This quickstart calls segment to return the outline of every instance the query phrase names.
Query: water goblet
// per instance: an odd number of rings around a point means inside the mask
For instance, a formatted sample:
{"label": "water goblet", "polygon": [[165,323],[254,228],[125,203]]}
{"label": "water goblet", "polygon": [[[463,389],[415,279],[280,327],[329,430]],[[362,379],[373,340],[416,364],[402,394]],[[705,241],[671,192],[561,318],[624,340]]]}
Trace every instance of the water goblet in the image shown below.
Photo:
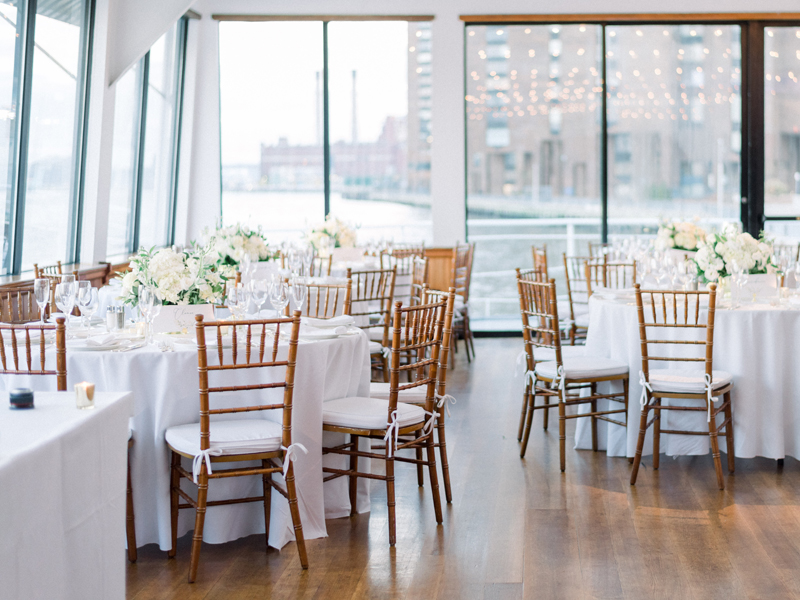
{"label": "water goblet", "polygon": [[308,294],[308,286],[304,277],[295,277],[292,281],[291,289],[292,305],[295,310],[301,310]]}
{"label": "water goblet", "polygon": [[273,284],[270,290],[270,301],[274,309],[277,310],[279,315],[283,315],[285,309],[289,302],[289,292],[288,285],[282,279]]}
{"label": "water goblet", "polygon": [[55,290],[55,297],[56,307],[64,314],[66,326],[69,327],[70,316],[75,304],[75,296],[71,283],[57,283]]}
{"label": "water goblet", "polygon": [[258,279],[253,279],[250,283],[250,294],[256,307],[256,315],[260,314],[263,305],[266,301],[269,289],[269,285],[266,280]]}
{"label": "water goblet", "polygon": [[50,289],[50,281],[46,278],[40,278],[34,280],[34,296],[40,311],[40,321],[43,325],[45,322],[45,310],[49,301]]}
{"label": "water goblet", "polygon": [[78,281],[77,286],[76,301],[81,313],[81,328],[87,328],[87,321],[83,303],[91,301],[91,291],[92,289],[91,282],[87,281]]}
{"label": "water goblet", "polygon": [[140,284],[138,292],[138,307],[141,314],[145,321],[145,343],[150,344],[151,339],[150,330],[150,326],[156,295],[155,291],[151,288]]}
{"label": "water goblet", "polygon": [[312,276],[311,267],[313,262],[314,256],[314,249],[310,245],[307,246],[302,254],[303,271],[305,276]]}

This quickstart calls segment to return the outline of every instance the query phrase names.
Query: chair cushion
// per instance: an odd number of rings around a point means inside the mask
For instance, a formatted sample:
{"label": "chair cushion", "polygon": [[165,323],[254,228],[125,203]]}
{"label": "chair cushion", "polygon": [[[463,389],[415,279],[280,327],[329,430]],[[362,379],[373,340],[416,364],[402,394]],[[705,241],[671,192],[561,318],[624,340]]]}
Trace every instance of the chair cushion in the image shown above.
{"label": "chair cushion", "polygon": [[[570,304],[568,300],[558,300],[557,305],[558,314],[561,319],[568,319],[570,316]],[[578,303],[573,303],[572,309],[576,317],[580,315],[587,314],[589,310],[588,304]]]}
{"label": "chair cushion", "polygon": [[[681,393],[705,393],[705,371],[697,371],[656,369],[649,371],[649,381],[653,391]],[[717,389],[728,385],[732,380],[731,374],[724,371],[712,370],[712,389]]]}
{"label": "chair cushion", "polygon": [[[398,398],[399,402],[405,402],[417,404],[424,404],[427,397],[427,385],[422,385],[416,387],[399,391]],[[390,384],[383,382],[372,382],[370,385],[370,397],[383,400],[388,400],[390,396]]]}
{"label": "chair cushion", "polygon": [[575,320],[575,326],[583,328],[589,328],[589,313],[584,313],[586,314],[576,315]]}
{"label": "chair cushion", "polygon": [[[562,356],[565,375],[567,379],[577,379],[603,377],[627,374],[629,370],[627,364],[612,359],[588,356],[576,356],[570,357]],[[535,372],[539,376],[549,379],[554,379],[557,374],[557,361],[549,361],[536,364]]]}
{"label": "chair cushion", "polygon": [[[259,452],[268,452],[280,449],[282,437],[282,428],[280,423],[262,419],[235,420],[212,421],[210,425],[210,448],[218,449],[224,454],[243,454]],[[200,453],[200,423],[192,423],[168,428],[165,435],[167,443],[173,448],[178,451],[195,456]]]}
{"label": "chair cushion", "polygon": [[[356,397],[351,397],[323,402],[323,423],[329,425],[365,429],[386,429],[388,421],[388,401],[374,398]],[[400,428],[423,422],[425,418],[425,410],[412,404],[399,403],[397,407],[397,420]]]}
{"label": "chair cushion", "polygon": [[[537,347],[533,349],[534,355],[534,359],[538,362],[546,362],[555,360],[555,350],[550,348]],[[585,346],[570,346],[562,345],[562,359],[572,358],[582,356],[585,354]]]}
{"label": "chair cushion", "polygon": [[[383,335],[384,331],[382,327],[372,327],[367,330],[369,339],[372,341],[383,342]],[[389,341],[392,339],[392,331],[390,328],[388,336]]]}
{"label": "chair cushion", "polygon": [[375,354],[381,354],[383,351],[383,347],[380,342],[374,341],[369,341],[369,351],[370,355]]}

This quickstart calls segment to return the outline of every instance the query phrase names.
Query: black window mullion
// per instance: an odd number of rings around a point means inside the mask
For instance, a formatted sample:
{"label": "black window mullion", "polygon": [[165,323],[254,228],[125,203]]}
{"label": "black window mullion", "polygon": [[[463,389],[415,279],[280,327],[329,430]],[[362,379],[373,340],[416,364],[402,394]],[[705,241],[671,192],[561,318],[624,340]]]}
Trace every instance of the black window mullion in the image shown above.
{"label": "black window mullion", "polygon": [[27,178],[28,142],[30,128],[30,116],[34,51],[37,0],[28,0],[25,27],[25,40],[24,65],[22,71],[20,107],[18,118],[20,119],[19,136],[19,149],[17,155],[18,166],[16,176],[16,191],[13,201],[15,205],[14,212],[14,221],[12,238],[11,267],[11,273],[16,274],[21,271],[22,261],[26,182]]}
{"label": "black window mullion", "polygon": [[601,58],[602,62],[601,66],[602,88],[601,115],[600,157],[601,161],[600,176],[601,214],[601,243],[608,243],[608,124],[607,115],[608,105],[607,75],[606,24],[601,25]]}
{"label": "black window mullion", "polygon": [[330,150],[329,127],[329,76],[328,53],[328,21],[323,21],[323,169],[324,191],[324,208],[325,218],[330,214]]}
{"label": "black window mullion", "polygon": [[757,235],[763,227],[764,217],[764,91],[764,24],[760,22],[749,22],[742,30],[747,34],[742,36],[743,71],[742,142],[742,198],[741,217],[744,229],[753,235]]}
{"label": "black window mullion", "polygon": [[144,163],[147,103],[149,82],[149,69],[150,51],[142,58],[141,81],[141,92],[139,126],[139,136],[136,154],[136,161],[134,183],[132,229],[131,239],[132,245],[129,251],[136,252],[139,246],[141,214],[141,203]]}
{"label": "black window mullion", "polygon": [[171,191],[170,206],[168,212],[167,245],[173,245],[175,241],[176,218],[179,175],[179,169],[181,134],[183,115],[183,105],[186,59],[186,43],[188,32],[188,19],[183,17],[180,22],[178,30],[176,82],[175,119],[175,128],[173,134],[171,176]]}

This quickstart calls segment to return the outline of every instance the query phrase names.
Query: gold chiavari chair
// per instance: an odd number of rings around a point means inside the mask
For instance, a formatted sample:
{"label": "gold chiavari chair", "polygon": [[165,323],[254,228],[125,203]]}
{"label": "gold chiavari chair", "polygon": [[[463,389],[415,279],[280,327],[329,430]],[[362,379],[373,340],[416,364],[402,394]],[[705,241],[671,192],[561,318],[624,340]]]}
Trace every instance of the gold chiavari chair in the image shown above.
{"label": "gold chiavari chair", "polygon": [[608,251],[613,245],[609,242],[599,243],[595,243],[589,242],[588,244],[589,256],[596,259],[600,258],[601,259],[607,255]]}
{"label": "gold chiavari chair", "polygon": [[564,253],[563,258],[567,291],[567,297],[569,305],[569,317],[565,324],[567,332],[571,345],[575,345],[576,341],[585,340],[589,324],[589,302],[588,285],[586,277],[585,263],[607,262],[606,255],[599,260],[591,256],[581,257],[569,257]]}
{"label": "gold chiavari chair", "polygon": [[39,319],[39,311],[33,292],[29,290],[21,290],[17,291],[10,291],[0,295],[0,321],[8,323],[28,323]]}
{"label": "gold chiavari chair", "polygon": [[[292,443],[292,409],[294,381],[301,312],[296,310],[292,318],[238,321],[238,327],[231,327],[229,321],[204,322],[202,315],[196,315],[196,332],[198,351],[200,422],[167,428],[165,436],[171,455],[171,524],[172,544],[168,557],[173,558],[176,552],[179,508],[195,508],[195,523],[188,580],[194,583],[197,573],[207,507],[248,502],[263,502],[267,545],[269,536],[271,493],[272,487],[288,500],[301,566],[306,570],[308,562],[298,504],[294,472],[295,451],[303,447]],[[262,475],[263,495],[239,499],[208,501],[208,482],[213,479]],[[210,403],[210,394],[246,392],[283,389],[282,402],[212,409]],[[223,373],[254,368],[269,372],[284,371],[285,377],[277,382],[235,386],[210,386],[210,373]],[[260,418],[212,421],[211,416],[270,410],[282,411],[282,423]],[[282,325],[291,328],[287,359],[279,360],[279,339]],[[206,329],[212,330],[217,349],[218,365],[209,364]],[[258,461],[256,466],[227,469],[211,469],[217,463]],[[181,479],[186,479],[197,486],[197,500],[181,489]],[[230,329],[231,347],[227,362],[223,342],[223,330]],[[285,490],[272,479],[272,474],[283,472],[285,480]],[[182,456],[193,460],[192,472],[185,470],[181,464]],[[237,335],[237,328],[246,328],[245,336]],[[267,342],[267,333],[273,325],[272,340]],[[243,357],[239,347],[240,342],[245,344]]]}
{"label": "gold chiavari chair", "polygon": [[352,280],[351,303],[351,314],[356,320],[356,325],[367,332],[370,338],[370,355],[373,368],[381,369],[384,381],[389,382],[389,372],[387,352],[390,347],[389,331],[390,327],[390,316],[395,287],[396,267],[389,269],[358,271],[347,270],[347,279]]}
{"label": "gold chiavari chair", "polygon": [[[526,381],[530,388],[526,395],[528,400],[520,456],[524,458],[530,433],[534,411],[542,408],[546,415],[549,409],[558,406],[559,415],[560,469],[565,469],[566,419],[589,417],[592,422],[592,449],[597,451],[597,421],[602,420],[624,427],[627,422],[628,390],[628,367],[625,363],[607,358],[582,355],[573,357],[566,356],[562,351],[559,329],[555,281],[535,282],[517,279],[523,325],[523,335],[528,359]],[[597,391],[597,383],[621,381],[623,392],[602,394]],[[536,360],[536,353],[541,346],[555,352],[555,359],[548,361]],[[623,404],[621,409],[598,410],[598,400],[607,400]],[[571,414],[566,413],[566,407],[590,403],[590,412]],[[544,397],[544,405],[536,406],[536,396]],[[614,414],[623,414],[624,422],[611,418]],[[550,398],[555,398],[558,404],[550,404]]]}
{"label": "gold chiavari chair", "polygon": [[[345,283],[337,284],[306,283],[307,289],[306,297],[300,309],[303,316],[319,319],[330,319],[338,316],[351,314],[351,294],[352,282],[349,278]],[[290,309],[288,304],[285,310],[285,315],[289,316]],[[286,279],[291,292],[292,280]]]}
{"label": "gold chiavari chair", "polygon": [[459,351],[457,342],[459,335],[464,339],[468,362],[471,362],[470,349],[474,359],[475,355],[473,337],[470,325],[469,308],[469,298],[472,268],[474,256],[475,244],[457,244],[453,251],[451,284],[456,290],[455,312],[453,328],[457,333],[453,338],[453,352]]}
{"label": "gold chiavari chair", "polygon": [[[731,374],[713,369],[713,350],[715,315],[716,285],[711,283],[708,291],[679,291],[643,290],[637,283],[635,287],[641,347],[642,367],[640,378],[643,383],[640,429],[631,478],[631,486],[636,482],[647,429],[653,424],[653,470],[659,469],[660,434],[689,435],[709,435],[718,485],[721,491],[724,486],[718,436],[726,436],[728,469],[733,474],[735,465],[731,393],[733,386]],[[661,413],[666,410],[700,412],[707,416],[708,432],[661,429]],[[679,363],[696,362],[703,363],[703,369],[651,369],[651,362]],[[700,405],[676,406],[662,403],[662,399],[685,399],[697,401]],[[706,323],[701,323],[701,311],[704,298],[708,303]],[[703,356],[687,356],[692,348],[702,351]],[[723,423],[717,424],[717,415],[722,412],[724,417]],[[714,406],[721,395],[723,400],[719,407]],[[653,420],[647,421],[650,410],[654,413]]]}
{"label": "gold chiavari chair", "polygon": [[415,256],[412,265],[411,284],[410,305],[417,305],[422,303],[423,291],[428,281],[428,277],[429,259]]}
{"label": "gold chiavari chair", "polygon": [[587,297],[591,297],[593,290],[600,287],[614,289],[621,289],[633,287],[636,282],[636,264],[634,260],[632,263],[594,263],[588,262],[584,263]]}
{"label": "gold chiavari chair", "polygon": [[63,275],[62,268],[62,262],[58,260],[56,264],[39,267],[37,263],[34,263],[34,274],[35,278],[43,278],[47,276],[59,276],[58,279],[60,282],[60,275]]}
{"label": "gold chiavari chair", "polygon": [[[395,492],[395,462],[409,462],[428,467],[437,524],[443,523],[435,456],[434,435],[438,414],[436,408],[436,392],[447,301],[404,308],[397,302],[393,314],[393,337],[389,400],[356,397],[326,401],[323,405],[323,431],[349,434],[351,440],[338,446],[323,448],[323,454],[337,454],[349,457],[349,469],[340,469],[323,466],[323,472],[328,474],[325,481],[345,476],[349,478],[351,516],[356,514],[357,482],[359,476],[386,481],[390,545],[394,547],[396,540]],[[385,461],[385,475],[358,471],[358,457],[371,458]],[[407,394],[416,388],[425,389],[424,407],[398,400],[401,394]],[[386,442],[382,452],[359,451],[359,441],[361,437]],[[405,449],[426,451],[427,459],[421,459],[399,456],[398,452]],[[402,371],[410,371],[416,375],[412,382],[400,386],[399,379]],[[400,365],[400,349],[411,350],[412,362]]]}
{"label": "gold chiavari chair", "polygon": [[419,245],[396,245],[387,250],[381,251],[380,258],[381,269],[389,269],[396,266],[398,275],[411,275],[413,270],[414,258],[424,258],[425,252],[424,244]]}
{"label": "gold chiavari chair", "polygon": [[[445,425],[445,413],[449,414],[448,403],[455,404],[455,398],[446,394],[446,375],[452,331],[455,291],[452,287],[449,292],[426,289],[419,304],[432,304],[446,302],[446,307],[442,342],[437,373],[436,408],[438,413],[436,441],[433,446],[438,448],[447,504],[452,502],[452,496],[449,473],[449,465],[446,448]],[[427,399],[425,389],[413,388],[400,391],[398,395],[398,401],[424,406]],[[370,397],[389,401],[391,385],[382,382],[373,382],[370,386]],[[400,352],[402,365],[412,362],[416,356],[416,351],[406,338],[401,338]],[[423,486],[423,470],[420,462],[417,466],[419,487]],[[403,362],[404,354],[409,354],[404,350],[411,345],[413,357]],[[407,371],[410,381],[421,376],[420,372]],[[422,448],[417,448],[417,459],[422,460]]]}
{"label": "gold chiavari chair", "polygon": [[544,275],[545,281],[549,279],[548,274],[547,246],[542,244],[542,248],[537,248],[536,246],[532,246],[533,267],[542,271]]}

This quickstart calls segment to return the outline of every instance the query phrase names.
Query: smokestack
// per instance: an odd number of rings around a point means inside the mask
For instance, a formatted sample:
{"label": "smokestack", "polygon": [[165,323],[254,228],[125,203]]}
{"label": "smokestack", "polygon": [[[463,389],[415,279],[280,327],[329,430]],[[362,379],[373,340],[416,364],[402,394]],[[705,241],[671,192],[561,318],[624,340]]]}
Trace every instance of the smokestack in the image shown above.
{"label": "smokestack", "polygon": [[352,70],[352,86],[353,84],[352,93],[352,142],[354,145],[358,143],[357,115],[356,90],[356,70]]}
{"label": "smokestack", "polygon": [[316,142],[318,146],[322,146],[322,127],[321,116],[322,112],[321,103],[320,74],[319,70],[316,73],[316,94],[315,98],[316,136]]}

